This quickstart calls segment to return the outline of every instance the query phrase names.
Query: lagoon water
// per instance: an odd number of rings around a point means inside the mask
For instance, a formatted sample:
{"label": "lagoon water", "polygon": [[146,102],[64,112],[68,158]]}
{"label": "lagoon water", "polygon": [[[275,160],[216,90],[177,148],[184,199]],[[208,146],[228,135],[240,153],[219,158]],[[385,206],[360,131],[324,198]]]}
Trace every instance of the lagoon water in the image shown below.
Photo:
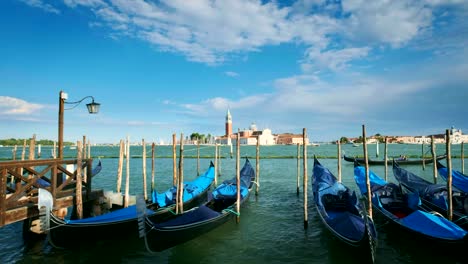
{"label": "lagoon water", "polygon": [[[98,242],[71,250],[56,249],[49,245],[44,237],[25,242],[21,235],[23,223],[16,223],[0,228],[0,263],[181,263],[362,263],[362,259],[354,252],[335,239],[323,226],[312,204],[311,177],[313,162],[312,155],[317,155],[323,165],[327,167],[336,175],[337,170],[336,145],[322,145],[317,147],[308,146],[309,208],[308,212],[309,220],[308,230],[304,230],[303,220],[303,193],[301,180],[301,195],[296,195],[297,175],[297,146],[262,146],[260,165],[260,188],[258,196],[253,193],[247,203],[241,209],[240,224],[231,221],[212,231],[186,243],[157,254],[151,254],[147,252],[142,241],[130,241],[126,240],[102,243]],[[462,263],[463,259],[448,256],[448,252],[440,252],[408,235],[402,234],[381,221],[376,221],[379,239],[376,255],[376,263]],[[93,180],[93,188],[115,191],[119,148],[107,146],[93,147],[91,151],[94,158],[101,157],[103,169]],[[172,146],[156,146],[156,189],[161,192],[166,190],[172,182]],[[142,194],[142,146],[132,146],[130,166],[130,194]],[[193,157],[184,159],[184,176],[187,181],[196,177],[197,162],[196,155],[196,146],[187,145],[184,154]],[[229,147],[223,146],[219,181],[231,178],[235,175],[235,159],[229,158]],[[421,145],[389,144],[388,156],[406,155],[412,157],[421,156]],[[353,190],[358,190],[353,178],[353,164],[342,160],[342,181]],[[200,172],[207,169],[214,152],[214,146],[201,146]],[[424,171],[421,166],[405,166],[405,168],[427,179],[432,180],[432,165],[427,165]],[[255,146],[241,146],[241,157],[249,156],[251,161],[255,166]],[[343,151],[349,156],[362,155],[362,148],[343,144]],[[10,158],[12,151],[12,147],[1,147],[0,158]],[[375,166],[370,169],[384,178],[384,166]],[[376,154],[375,144],[370,144],[368,157],[375,158]],[[461,170],[461,162],[459,158],[453,158],[453,169]],[[460,156],[460,145],[452,145],[452,155]],[[147,178],[151,182],[151,159],[147,159]],[[64,155],[71,158],[77,153],[66,148]],[[445,145],[437,145],[437,154],[445,153]],[[389,181],[395,182],[390,166],[388,172]],[[50,153],[50,148],[42,147],[43,156]],[[380,157],[382,159],[384,147],[380,143]],[[430,156],[429,146],[424,151]],[[150,155],[151,151],[149,145],[146,152]],[[122,191],[126,181],[123,180]]]}

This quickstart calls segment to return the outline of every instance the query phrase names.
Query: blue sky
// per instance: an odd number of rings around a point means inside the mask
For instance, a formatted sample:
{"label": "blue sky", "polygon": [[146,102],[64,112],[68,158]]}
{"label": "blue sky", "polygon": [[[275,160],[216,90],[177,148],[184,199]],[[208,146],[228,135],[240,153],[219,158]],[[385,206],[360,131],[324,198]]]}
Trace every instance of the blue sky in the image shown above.
{"label": "blue sky", "polygon": [[233,1],[194,0],[2,0],[0,6],[0,138],[26,138],[35,133],[39,139],[57,139],[58,99],[60,90],[66,91],[73,102],[91,94],[102,105],[99,115],[89,115],[84,104],[65,112],[65,141],[77,141],[85,135],[95,143],[113,143],[129,135],[131,140],[168,141],[173,133],[188,135],[194,132],[223,136],[226,110],[231,109],[234,130],[246,128],[254,121],[259,129],[270,128],[275,133],[299,133],[306,127],[311,141],[332,141],[342,136],[353,137],[361,135],[361,124],[366,125],[368,135],[423,135],[442,133],[453,125],[468,134],[468,50],[468,1],[458,0],[376,0],[372,1],[358,0],[328,1],[322,0],[273,1],[239,0]]}

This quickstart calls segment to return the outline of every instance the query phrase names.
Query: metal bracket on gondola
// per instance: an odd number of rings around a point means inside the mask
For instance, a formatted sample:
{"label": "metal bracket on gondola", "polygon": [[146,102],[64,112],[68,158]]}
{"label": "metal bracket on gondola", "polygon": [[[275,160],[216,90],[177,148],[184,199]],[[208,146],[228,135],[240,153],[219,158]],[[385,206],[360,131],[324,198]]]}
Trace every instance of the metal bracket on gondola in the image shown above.
{"label": "metal bracket on gondola", "polygon": [[230,209],[226,209],[222,210],[225,211],[235,214],[236,216],[240,216],[240,213],[237,212]]}

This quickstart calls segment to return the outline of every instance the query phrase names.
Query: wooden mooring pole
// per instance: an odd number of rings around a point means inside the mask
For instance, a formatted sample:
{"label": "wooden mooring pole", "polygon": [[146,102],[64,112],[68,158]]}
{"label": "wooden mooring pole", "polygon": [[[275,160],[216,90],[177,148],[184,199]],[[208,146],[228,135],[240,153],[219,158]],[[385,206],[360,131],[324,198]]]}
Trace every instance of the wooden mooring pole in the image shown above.
{"label": "wooden mooring pole", "polygon": [[437,180],[438,174],[436,160],[436,148],[434,136],[431,136],[431,151],[433,162],[433,180],[434,184],[437,184]]}
{"label": "wooden mooring pole", "polygon": [[197,139],[197,176],[201,175],[200,174],[200,139]]}
{"label": "wooden mooring pole", "polygon": [[[219,145],[218,150],[218,169],[217,167],[218,172],[217,175],[220,176],[221,176],[221,151],[222,147],[223,146]],[[232,144],[231,145],[232,147]],[[232,156],[231,157],[232,159]]]}
{"label": "wooden mooring pole", "polygon": [[75,196],[76,202],[76,210],[78,220],[83,218],[83,211],[82,190],[82,155],[83,147],[81,142],[77,140],[77,149],[76,180],[76,192]]}
{"label": "wooden mooring pole", "polygon": [[461,145],[461,173],[464,174],[464,166],[465,168],[464,163],[464,142],[462,142]]}
{"label": "wooden mooring pole", "polygon": [[184,182],[183,163],[183,153],[184,149],[183,138],[183,133],[181,133],[180,138],[180,148],[179,167],[179,186],[178,188],[180,197],[179,200],[179,213],[183,213],[184,209],[183,208],[183,204],[184,198],[183,200],[184,188]]}
{"label": "wooden mooring pole", "polygon": [[217,178],[218,162],[218,145],[219,144],[215,143],[215,147],[214,160],[215,165],[214,178],[214,185],[217,186]]}
{"label": "wooden mooring pole", "polygon": [[125,146],[124,140],[120,140],[119,158],[118,163],[117,179],[116,190],[117,193],[121,193],[122,178],[123,168],[123,162],[124,158]]}
{"label": "wooden mooring pole", "polygon": [[259,188],[260,163],[260,136],[257,136],[256,153],[256,190],[255,195],[258,196]]}
{"label": "wooden mooring pole", "polygon": [[[173,146],[172,145],[173,159],[173,186],[176,186],[177,188],[177,168],[176,151],[176,135],[175,132],[172,136]],[[178,206],[175,207],[178,208]]]}
{"label": "wooden mooring pole", "polygon": [[238,129],[236,144],[236,192],[237,196],[236,209],[237,214],[236,221],[238,224],[240,221],[240,202],[241,196],[240,189],[240,129]]}
{"label": "wooden mooring pole", "polygon": [[366,182],[367,191],[367,195],[368,205],[367,204],[369,217],[372,219],[372,196],[370,182],[369,169],[368,156],[367,145],[366,132],[365,125],[362,125],[363,143],[363,147],[365,164]]}
{"label": "wooden mooring pole", "polygon": [[300,145],[301,144],[297,143],[297,193],[298,197],[300,193]]}
{"label": "wooden mooring pole", "polygon": [[341,144],[340,140],[337,140],[337,154],[338,174],[338,182],[342,182],[342,171],[341,154]]}
{"label": "wooden mooring pole", "polygon": [[422,142],[421,147],[421,151],[422,165],[422,169],[425,170],[425,161],[424,157],[425,159],[424,154],[424,142]]}
{"label": "wooden mooring pole", "polygon": [[447,216],[448,220],[452,221],[453,214],[453,210],[452,189],[452,172],[451,151],[451,140],[450,131],[448,128],[446,131],[446,143],[447,163],[447,171],[448,175],[447,176],[448,206],[448,214]]}
{"label": "wooden mooring pole", "polygon": [[388,138],[386,135],[385,139],[384,150],[384,154],[385,170],[385,181],[388,181]]}
{"label": "wooden mooring pole", "polygon": [[155,144],[153,141],[152,145],[151,158],[152,162],[151,176],[151,195],[153,195],[153,193],[155,190]]}
{"label": "wooden mooring pole", "polygon": [[146,168],[146,158],[147,160],[146,153],[146,144],[144,139],[142,139],[142,168],[143,186],[143,191],[144,199],[146,202],[148,198],[147,193],[147,187]]}
{"label": "wooden mooring pole", "polygon": [[304,206],[304,229],[308,229],[308,203],[307,198],[308,200],[307,194],[308,184],[307,163],[307,144],[306,140],[307,136],[306,132],[306,128],[303,128],[303,186]]}
{"label": "wooden mooring pole", "polygon": [[124,207],[128,207],[129,205],[129,197],[130,179],[130,143],[129,136],[127,136],[126,145],[126,179],[125,192],[124,203]]}

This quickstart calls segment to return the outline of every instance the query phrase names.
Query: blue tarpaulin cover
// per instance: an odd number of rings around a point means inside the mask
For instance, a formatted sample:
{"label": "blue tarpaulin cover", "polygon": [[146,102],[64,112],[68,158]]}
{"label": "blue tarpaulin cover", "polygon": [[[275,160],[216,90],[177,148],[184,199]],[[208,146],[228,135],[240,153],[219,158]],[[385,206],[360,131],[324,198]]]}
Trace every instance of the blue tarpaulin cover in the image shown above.
{"label": "blue tarpaulin cover", "polygon": [[[442,217],[438,216],[419,210],[415,210],[406,216],[395,218],[392,219],[409,229],[427,236],[441,239],[460,240],[466,236],[467,232],[454,223]],[[365,169],[362,165],[355,167],[355,180],[361,191],[361,193],[367,193],[366,185],[365,181],[366,181]],[[374,190],[380,186],[395,185],[391,183],[388,183],[379,177],[371,171],[369,171],[371,185],[371,189]],[[387,211],[380,202],[378,206],[383,210]],[[414,194],[410,200],[416,199]]]}
{"label": "blue tarpaulin cover", "polygon": [[[191,182],[184,183],[184,187],[183,202],[185,202],[195,197],[204,191],[213,183],[215,170],[214,166],[211,162],[209,169],[202,175],[201,175]],[[165,207],[170,205],[175,204],[176,192],[176,187],[173,186],[167,191],[163,193],[158,193],[155,191],[153,191],[152,196],[152,201],[157,203],[161,207]]]}
{"label": "blue tarpaulin cover", "polygon": [[[465,175],[458,171],[454,170],[452,170],[452,185],[466,193],[468,193],[468,176]],[[448,176],[448,171],[446,167],[439,167],[438,170],[439,173],[446,181]]]}
{"label": "blue tarpaulin cover", "polygon": [[[241,198],[246,197],[248,193],[248,190],[252,185],[255,178],[255,172],[248,159],[247,158],[243,167],[240,172],[241,192]],[[226,198],[235,198],[237,194],[237,188],[235,176],[233,179],[227,180],[217,187],[213,192],[213,199]]]}

